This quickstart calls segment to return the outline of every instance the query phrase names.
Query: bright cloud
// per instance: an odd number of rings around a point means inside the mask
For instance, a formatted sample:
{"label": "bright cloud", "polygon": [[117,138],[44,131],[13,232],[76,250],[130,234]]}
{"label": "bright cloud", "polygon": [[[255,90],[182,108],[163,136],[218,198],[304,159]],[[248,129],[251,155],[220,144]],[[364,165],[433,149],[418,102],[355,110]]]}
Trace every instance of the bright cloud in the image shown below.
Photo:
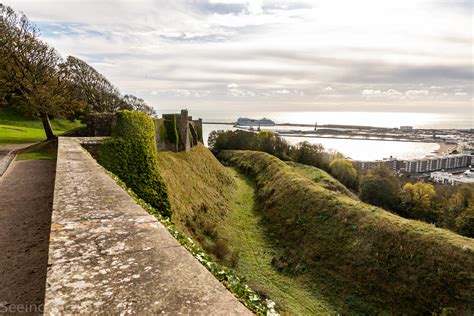
{"label": "bright cloud", "polygon": [[85,60],[105,75],[125,93],[137,94],[156,107],[169,109],[181,107],[184,100],[189,109],[217,109],[221,106],[237,107],[248,110],[318,110],[322,109],[353,110],[379,110],[438,111],[455,108],[461,110],[471,109],[472,100],[472,8],[463,0],[386,0],[333,1],[309,0],[285,2],[278,0],[188,0],[175,1],[155,0],[67,0],[6,0],[5,4],[25,13],[42,31],[42,37],[65,56],[73,55]]}

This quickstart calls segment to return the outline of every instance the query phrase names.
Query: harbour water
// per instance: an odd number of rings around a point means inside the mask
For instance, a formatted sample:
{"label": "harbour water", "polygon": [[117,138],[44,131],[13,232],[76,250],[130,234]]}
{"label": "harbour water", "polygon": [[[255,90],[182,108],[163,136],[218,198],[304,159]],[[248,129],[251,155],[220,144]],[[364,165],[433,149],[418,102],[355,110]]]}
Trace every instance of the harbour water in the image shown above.
{"label": "harbour water", "polygon": [[[474,128],[474,121],[472,113],[454,114],[424,113],[376,112],[264,112],[202,111],[195,111],[190,109],[190,113],[195,118],[199,117],[208,122],[235,122],[238,117],[246,117],[258,119],[265,117],[273,120],[277,123],[320,124],[366,125],[380,127],[399,127],[403,125],[408,125],[417,128],[426,128],[449,129],[455,128],[464,129]],[[358,160],[374,160],[386,158],[391,156],[401,159],[409,159],[422,158],[428,155],[433,155],[435,151],[439,149],[439,144],[433,143],[369,140],[296,137],[285,137],[289,142],[295,144],[302,141],[308,141],[312,143],[320,143],[327,149],[337,150],[346,156]],[[223,130],[234,129],[232,125],[216,124],[205,124],[203,128],[203,136],[206,144],[210,132],[214,130]],[[310,127],[288,127],[278,126],[278,129],[313,129]]]}

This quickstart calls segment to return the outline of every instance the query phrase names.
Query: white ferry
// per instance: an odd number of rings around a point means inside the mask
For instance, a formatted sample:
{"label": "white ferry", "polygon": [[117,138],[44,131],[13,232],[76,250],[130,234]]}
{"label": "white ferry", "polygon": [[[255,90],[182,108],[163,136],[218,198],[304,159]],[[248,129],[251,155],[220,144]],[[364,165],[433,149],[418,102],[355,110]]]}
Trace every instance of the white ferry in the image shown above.
{"label": "white ferry", "polygon": [[236,123],[236,126],[274,126],[276,125],[275,122],[269,119],[265,118],[259,119],[255,119],[245,118],[239,117]]}

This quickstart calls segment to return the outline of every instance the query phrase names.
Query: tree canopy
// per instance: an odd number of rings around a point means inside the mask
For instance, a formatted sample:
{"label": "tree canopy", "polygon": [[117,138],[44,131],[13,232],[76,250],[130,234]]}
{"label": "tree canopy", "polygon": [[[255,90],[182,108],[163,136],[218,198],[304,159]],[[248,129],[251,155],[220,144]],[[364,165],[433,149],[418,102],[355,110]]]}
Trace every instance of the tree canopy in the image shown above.
{"label": "tree canopy", "polygon": [[91,112],[113,112],[120,109],[121,97],[119,90],[111,84],[109,80],[85,62],[73,56],[68,56],[66,62],[61,65],[62,70],[65,74],[67,79],[78,89],[88,105],[88,110]]}
{"label": "tree canopy", "polygon": [[83,111],[84,104],[65,77],[60,66],[62,59],[55,49],[39,39],[39,30],[29,21],[25,15],[19,15],[11,8],[0,4],[0,28],[1,32],[0,45],[1,81],[9,83],[2,88],[2,98],[4,103],[12,105],[27,116],[41,118],[48,139],[55,138],[49,120],[50,116],[74,117]]}
{"label": "tree canopy", "polygon": [[346,186],[352,189],[357,189],[358,183],[357,172],[356,170],[350,161],[346,159],[339,158],[333,160],[329,165],[330,170],[332,175],[333,175]]}
{"label": "tree canopy", "polygon": [[80,118],[89,112],[114,112],[122,109],[126,109],[144,112],[150,115],[155,113],[153,109],[145,103],[143,99],[130,95],[122,96],[117,88],[104,76],[85,62],[71,55],[64,61],[57,51],[39,38],[40,34],[35,25],[23,14],[18,14],[10,7],[0,4],[0,106],[12,106],[28,117],[41,119],[48,139],[55,138],[49,121],[49,117],[62,117],[72,119]]}
{"label": "tree canopy", "polygon": [[369,170],[365,176],[363,176],[359,185],[360,193],[360,198],[365,202],[393,211],[397,209],[399,204],[399,196],[400,186],[399,181],[395,175],[385,166],[381,166]]}

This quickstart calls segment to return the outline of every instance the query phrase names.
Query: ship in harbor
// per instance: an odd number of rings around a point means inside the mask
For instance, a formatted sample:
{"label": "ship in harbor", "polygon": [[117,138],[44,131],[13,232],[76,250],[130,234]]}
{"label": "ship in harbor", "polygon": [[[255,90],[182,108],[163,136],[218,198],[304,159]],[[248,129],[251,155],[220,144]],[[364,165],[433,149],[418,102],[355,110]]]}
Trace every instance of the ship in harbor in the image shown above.
{"label": "ship in harbor", "polygon": [[245,118],[239,117],[236,122],[235,126],[274,126],[276,125],[275,122],[269,119],[265,118],[259,119],[255,119]]}

